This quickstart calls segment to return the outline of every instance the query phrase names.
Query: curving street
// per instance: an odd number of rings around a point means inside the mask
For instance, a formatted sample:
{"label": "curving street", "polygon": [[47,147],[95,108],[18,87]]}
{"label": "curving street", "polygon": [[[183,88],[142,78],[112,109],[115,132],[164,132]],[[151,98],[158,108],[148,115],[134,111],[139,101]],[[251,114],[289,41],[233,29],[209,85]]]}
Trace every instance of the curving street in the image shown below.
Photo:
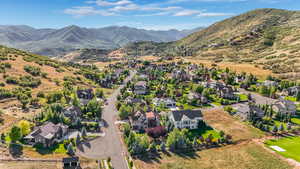
{"label": "curving street", "polygon": [[116,122],[118,113],[115,104],[117,101],[117,97],[121,90],[127,82],[131,80],[136,73],[137,72],[131,71],[129,76],[125,79],[124,84],[114,91],[112,95],[107,99],[107,104],[103,109],[103,113],[102,117],[105,122],[104,133],[105,131],[105,137],[99,137],[89,142],[83,144],[77,148],[77,154],[84,157],[92,159],[102,159],[106,158],[111,157],[112,164],[115,169],[128,169],[127,164],[125,158],[126,147],[124,147],[121,141],[121,137],[120,132],[115,123]]}

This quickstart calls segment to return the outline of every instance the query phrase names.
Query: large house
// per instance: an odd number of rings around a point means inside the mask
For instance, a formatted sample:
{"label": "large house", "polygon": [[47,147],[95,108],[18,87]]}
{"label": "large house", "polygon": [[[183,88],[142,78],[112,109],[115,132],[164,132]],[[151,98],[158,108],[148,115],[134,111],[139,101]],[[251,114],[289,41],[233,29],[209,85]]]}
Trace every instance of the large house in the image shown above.
{"label": "large house", "polygon": [[176,70],[172,72],[172,78],[175,79],[182,81],[190,81],[191,79],[191,77],[189,73],[184,70]]}
{"label": "large house", "polygon": [[158,106],[162,104],[163,105],[167,108],[170,109],[176,109],[176,103],[173,99],[169,98],[154,98],[153,100],[153,104],[156,106]]}
{"label": "large house", "polygon": [[196,101],[197,103],[198,105],[198,103],[201,104],[206,104],[208,103],[208,99],[200,94],[195,92],[190,92],[188,95],[188,99],[190,103],[192,103]]}
{"label": "large house", "polygon": [[159,119],[158,115],[154,112],[151,112],[143,113],[139,111],[135,113],[134,117],[130,119],[130,122],[133,130],[138,131],[144,131],[149,128],[153,128],[159,126]]}
{"label": "large house", "polygon": [[234,100],[236,97],[234,94],[234,91],[232,87],[230,86],[224,86],[224,87],[219,89],[218,92],[220,97],[226,99]]}
{"label": "large house", "polygon": [[147,93],[147,82],[145,81],[140,81],[136,83],[134,87],[134,93],[138,95],[143,95]]}
{"label": "large house", "polygon": [[300,86],[292,86],[294,87],[290,87],[287,89],[286,90],[287,95],[296,97],[299,92],[300,94]]}
{"label": "large house", "polygon": [[169,115],[170,122],[173,123],[175,128],[180,128],[180,129],[184,128],[191,129],[197,129],[198,127],[199,122],[203,120],[202,112],[199,110],[178,110],[174,111],[171,111]]}
{"label": "large house", "polygon": [[45,147],[49,147],[53,145],[55,143],[60,142],[67,133],[68,131],[68,127],[62,124],[55,124],[51,122],[48,122],[44,124],[44,125],[36,127],[34,129],[30,134],[23,138],[25,139],[27,143],[34,145],[35,144],[41,144]]}
{"label": "large house", "polygon": [[272,103],[272,108],[275,112],[280,113],[286,114],[295,115],[297,111],[297,107],[295,103],[291,101],[283,99],[281,99],[277,101],[273,104]]}

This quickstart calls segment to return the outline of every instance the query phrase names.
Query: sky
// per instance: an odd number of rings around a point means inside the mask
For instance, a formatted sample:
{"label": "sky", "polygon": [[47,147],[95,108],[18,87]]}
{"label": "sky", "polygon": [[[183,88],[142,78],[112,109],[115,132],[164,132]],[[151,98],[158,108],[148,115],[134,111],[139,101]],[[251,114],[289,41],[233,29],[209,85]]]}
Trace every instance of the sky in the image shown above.
{"label": "sky", "polygon": [[110,26],[126,26],[147,29],[157,30],[180,29],[191,29],[199,27],[208,26],[218,21],[258,8],[275,8],[293,10],[300,10],[300,0],[1,0],[0,7],[0,25],[26,25],[38,28],[60,28],[71,25],[77,25],[82,27],[95,28]]}

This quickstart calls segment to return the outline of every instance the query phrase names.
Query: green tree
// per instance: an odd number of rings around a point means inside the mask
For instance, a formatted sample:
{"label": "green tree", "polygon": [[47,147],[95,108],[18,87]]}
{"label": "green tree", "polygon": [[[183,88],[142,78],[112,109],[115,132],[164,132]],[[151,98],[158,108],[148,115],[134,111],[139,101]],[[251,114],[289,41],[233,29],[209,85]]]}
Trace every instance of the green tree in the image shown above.
{"label": "green tree", "polygon": [[6,140],[5,138],[5,134],[3,132],[0,137],[1,143],[5,144]]}
{"label": "green tree", "polygon": [[22,105],[22,109],[26,109],[27,104],[30,102],[29,97],[27,95],[23,94],[21,94],[18,98]]}
{"label": "green tree", "polygon": [[9,132],[9,136],[12,142],[14,143],[20,140],[22,136],[22,134],[21,129],[17,126],[13,126],[11,129],[10,134]]}
{"label": "green tree", "polygon": [[21,130],[22,135],[24,136],[30,133],[31,131],[31,127],[30,122],[29,122],[25,120],[21,120],[18,124],[18,125]]}
{"label": "green tree", "polygon": [[67,148],[67,153],[72,156],[76,153],[75,152],[72,144],[70,143]]}
{"label": "green tree", "polygon": [[87,137],[87,132],[85,127],[83,127],[81,131],[81,135],[84,139],[85,138]]}
{"label": "green tree", "polygon": [[186,148],[188,145],[187,133],[187,129],[184,129],[180,131],[180,130],[176,128],[171,132],[169,133],[167,139],[166,143],[168,147],[172,150],[181,149]]}
{"label": "green tree", "polygon": [[296,96],[296,100],[299,101],[300,101],[300,92],[298,92]]}

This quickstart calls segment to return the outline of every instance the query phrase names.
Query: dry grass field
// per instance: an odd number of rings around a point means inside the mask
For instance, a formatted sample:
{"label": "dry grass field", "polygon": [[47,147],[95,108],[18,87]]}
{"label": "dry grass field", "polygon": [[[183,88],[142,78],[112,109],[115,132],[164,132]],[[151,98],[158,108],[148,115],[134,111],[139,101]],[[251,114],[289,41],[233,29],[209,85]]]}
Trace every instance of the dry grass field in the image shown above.
{"label": "dry grass field", "polygon": [[210,149],[198,152],[196,154],[189,156],[184,156],[173,154],[171,156],[165,155],[161,155],[161,159],[158,163],[157,161],[146,162],[139,160],[135,160],[135,165],[140,169],[197,169],[292,169],[293,167],[289,166],[288,163],[277,158],[274,154],[270,153],[260,146],[252,142],[245,142],[235,145],[230,145],[225,147]]}
{"label": "dry grass field", "polygon": [[216,129],[218,130],[222,130],[226,133],[232,135],[234,141],[239,141],[248,140],[256,138],[260,138],[264,136],[263,132],[247,124],[243,123],[238,119],[236,119],[227,113],[222,110],[213,110],[209,111],[203,111],[204,120],[211,126]]}
{"label": "dry grass field", "polygon": [[269,75],[273,75],[271,71],[269,70],[265,70],[259,67],[256,67],[252,64],[244,63],[240,63],[226,62],[216,63],[212,61],[208,60],[202,60],[199,58],[186,58],[184,59],[187,63],[188,62],[199,64],[203,64],[208,67],[211,67],[213,63],[214,64],[217,64],[217,66],[223,69],[227,68],[227,67],[231,70],[241,73],[243,72],[255,74],[258,78],[262,79],[264,79]]}
{"label": "dry grass field", "polygon": [[234,140],[238,143],[232,145],[200,151],[194,154],[186,154],[182,155],[174,154],[161,154],[161,156],[155,160],[147,161],[139,160],[135,160],[135,164],[137,168],[148,169],[185,169],[189,168],[196,169],[292,169],[293,167],[288,164],[288,162],[279,159],[277,155],[266,150],[263,146],[252,140],[263,137],[264,133],[246,124],[245,124],[234,118],[227,113],[221,110],[212,110],[210,111],[204,111],[203,113],[205,121],[211,126],[218,130],[222,130],[226,133],[232,135]]}
{"label": "dry grass field", "polygon": [[21,161],[23,162],[0,162],[0,168],[3,169],[62,169],[62,165],[59,161],[59,163],[53,162],[25,162]]}
{"label": "dry grass field", "polygon": [[[18,162],[0,162],[0,168],[3,169],[63,169],[62,163],[60,162],[29,162],[22,161]],[[85,161],[81,161],[81,165],[82,169],[98,169],[97,164],[95,161],[86,161],[86,159],[83,160]]]}

